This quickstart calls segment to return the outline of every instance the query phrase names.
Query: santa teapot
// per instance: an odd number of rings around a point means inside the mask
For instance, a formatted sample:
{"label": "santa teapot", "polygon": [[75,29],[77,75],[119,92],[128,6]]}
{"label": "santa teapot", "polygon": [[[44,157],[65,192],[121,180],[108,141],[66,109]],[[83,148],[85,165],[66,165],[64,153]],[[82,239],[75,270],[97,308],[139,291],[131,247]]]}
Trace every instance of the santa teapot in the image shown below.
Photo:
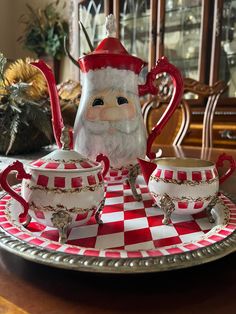
{"label": "santa teapot", "polygon": [[[155,154],[151,152],[152,145],[156,137],[170,118],[181,99],[183,88],[183,83],[181,75],[178,69],[168,62],[167,58],[164,57],[160,59],[147,75],[146,83],[143,85],[138,85],[138,76],[141,70],[147,64],[142,60],[129,54],[118,39],[114,37],[114,26],[115,24],[113,16],[108,16],[106,26],[108,33],[108,37],[101,41],[97,48],[93,51],[75,61],[82,72],[83,76],[82,85],[82,93],[74,127],[74,149],[80,153],[94,160],[98,153],[102,153],[108,157],[110,161],[110,170],[105,179],[109,182],[121,182],[128,178],[131,185],[132,191],[137,200],[140,198],[135,188],[135,180],[139,170],[139,166],[137,162],[137,158],[144,158],[146,154],[150,159],[155,158]],[[157,75],[164,72],[168,73],[172,78],[174,87],[173,94],[169,105],[160,120],[154,128],[148,138],[142,116],[139,97],[148,93],[154,94],[158,94],[158,89],[154,84]],[[53,102],[59,103],[54,81],[50,70],[41,62],[33,64],[43,72],[47,79],[52,103]]]}

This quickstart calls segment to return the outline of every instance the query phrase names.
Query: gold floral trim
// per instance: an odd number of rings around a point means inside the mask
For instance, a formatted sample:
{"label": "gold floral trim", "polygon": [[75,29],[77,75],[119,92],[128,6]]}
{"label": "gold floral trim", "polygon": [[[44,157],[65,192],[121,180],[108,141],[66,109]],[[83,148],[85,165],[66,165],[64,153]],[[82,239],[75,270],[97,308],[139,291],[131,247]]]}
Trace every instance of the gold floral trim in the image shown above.
{"label": "gold floral trim", "polygon": [[169,183],[181,185],[187,185],[194,186],[206,183],[207,184],[211,184],[219,180],[218,176],[210,180],[206,181],[200,181],[186,180],[168,179],[163,178],[159,178],[155,176],[151,175],[150,180],[153,180],[157,182],[161,181],[161,182],[165,183]]}
{"label": "gold floral trim", "polygon": [[26,184],[26,187],[31,190],[42,190],[48,192],[53,192],[58,194],[67,193],[77,193],[89,191],[96,191],[104,186],[104,183],[99,183],[99,184],[92,186],[88,186],[77,188],[70,188],[70,189],[55,187],[56,188],[51,188],[37,185],[33,186],[30,186],[30,184]]}
{"label": "gold floral trim", "polygon": [[[211,195],[204,197],[200,197],[196,198],[190,197],[184,197],[186,196],[178,197],[172,196],[170,197],[172,201],[178,202],[185,201],[199,202],[202,201],[202,202],[209,201],[215,196],[217,196],[218,193],[213,194],[215,195]],[[153,196],[157,198],[162,197],[162,195],[160,194],[158,194],[152,191],[149,192],[153,195]]]}
{"label": "gold floral trim", "polygon": [[79,214],[83,214],[96,209],[96,207],[88,208],[77,208],[79,207],[68,208],[61,204],[56,204],[55,207],[50,205],[46,206],[38,206],[33,202],[32,202],[28,205],[30,205],[30,209],[33,211],[40,211],[57,212],[63,210],[67,212]]}

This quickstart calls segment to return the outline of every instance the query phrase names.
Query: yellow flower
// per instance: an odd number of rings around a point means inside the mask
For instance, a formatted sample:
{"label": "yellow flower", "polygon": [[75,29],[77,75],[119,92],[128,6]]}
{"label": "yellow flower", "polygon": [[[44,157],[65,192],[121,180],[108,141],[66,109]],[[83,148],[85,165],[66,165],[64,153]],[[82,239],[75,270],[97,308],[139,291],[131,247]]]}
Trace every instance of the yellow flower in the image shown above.
{"label": "yellow flower", "polygon": [[30,85],[26,90],[25,92],[31,99],[36,100],[42,98],[47,97],[48,93],[46,80],[43,76],[40,71],[28,63],[33,60],[30,60],[28,57],[25,61],[21,59],[19,59],[10,65],[7,69],[4,74],[5,80],[6,85],[13,85],[11,84],[22,82],[30,84]]}
{"label": "yellow flower", "polygon": [[7,95],[7,91],[4,86],[3,82],[0,81],[0,99],[2,95]]}

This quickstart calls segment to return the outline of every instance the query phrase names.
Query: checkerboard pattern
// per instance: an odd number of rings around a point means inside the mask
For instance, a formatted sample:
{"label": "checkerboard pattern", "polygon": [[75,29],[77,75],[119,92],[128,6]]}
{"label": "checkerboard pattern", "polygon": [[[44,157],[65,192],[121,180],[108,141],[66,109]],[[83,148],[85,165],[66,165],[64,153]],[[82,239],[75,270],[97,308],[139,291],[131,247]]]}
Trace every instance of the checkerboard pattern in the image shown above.
{"label": "checkerboard pattern", "polygon": [[128,178],[129,170],[128,168],[124,167],[120,169],[114,169],[110,168],[105,178],[105,182],[110,183],[119,183],[124,181]]}
{"label": "checkerboard pattern", "polygon": [[[106,188],[106,202],[102,215],[103,225],[98,225],[93,216],[86,225],[74,228],[69,232],[67,244],[61,245],[58,241],[58,233],[56,229],[50,228],[33,221],[28,225],[27,230],[17,222],[12,221],[9,217],[14,210],[14,206],[18,206],[17,203],[11,201],[11,197],[7,195],[0,202],[0,227],[17,238],[27,242],[31,244],[55,251],[65,252],[77,255],[109,257],[110,258],[126,258],[155,256],[175,254],[188,251],[194,250],[198,248],[210,245],[224,239],[236,229],[236,205],[223,195],[221,195],[221,204],[218,205],[225,214],[229,212],[227,222],[218,225],[209,223],[207,218],[205,212],[193,215],[172,215],[171,224],[167,226],[162,224],[163,214],[160,209],[152,206],[153,201],[149,193],[146,185],[138,185],[138,190],[142,195],[142,202],[136,202],[133,197],[129,186],[125,184],[108,184]],[[9,212],[8,216],[5,212]]]}

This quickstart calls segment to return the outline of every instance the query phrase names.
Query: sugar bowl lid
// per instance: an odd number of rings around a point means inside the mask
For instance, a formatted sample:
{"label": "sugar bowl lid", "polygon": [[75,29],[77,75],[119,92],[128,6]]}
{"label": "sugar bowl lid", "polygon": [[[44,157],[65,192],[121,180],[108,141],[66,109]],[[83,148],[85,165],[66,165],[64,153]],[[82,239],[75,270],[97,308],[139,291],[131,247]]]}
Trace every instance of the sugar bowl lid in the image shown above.
{"label": "sugar bowl lid", "polygon": [[61,170],[65,171],[78,170],[92,170],[92,168],[97,168],[100,164],[97,162],[92,161],[84,157],[76,151],[70,150],[57,149],[49,154],[37,160],[32,162],[30,165],[34,168],[38,168],[46,170]]}
{"label": "sugar bowl lid", "polygon": [[57,149],[53,151],[47,155],[37,160],[32,162],[29,166],[33,168],[38,168],[42,170],[70,171],[86,171],[91,170],[95,168],[100,168],[100,163],[90,160],[74,150],[70,150],[70,140],[66,129],[62,129],[62,134],[61,141],[62,145],[62,149]]}

